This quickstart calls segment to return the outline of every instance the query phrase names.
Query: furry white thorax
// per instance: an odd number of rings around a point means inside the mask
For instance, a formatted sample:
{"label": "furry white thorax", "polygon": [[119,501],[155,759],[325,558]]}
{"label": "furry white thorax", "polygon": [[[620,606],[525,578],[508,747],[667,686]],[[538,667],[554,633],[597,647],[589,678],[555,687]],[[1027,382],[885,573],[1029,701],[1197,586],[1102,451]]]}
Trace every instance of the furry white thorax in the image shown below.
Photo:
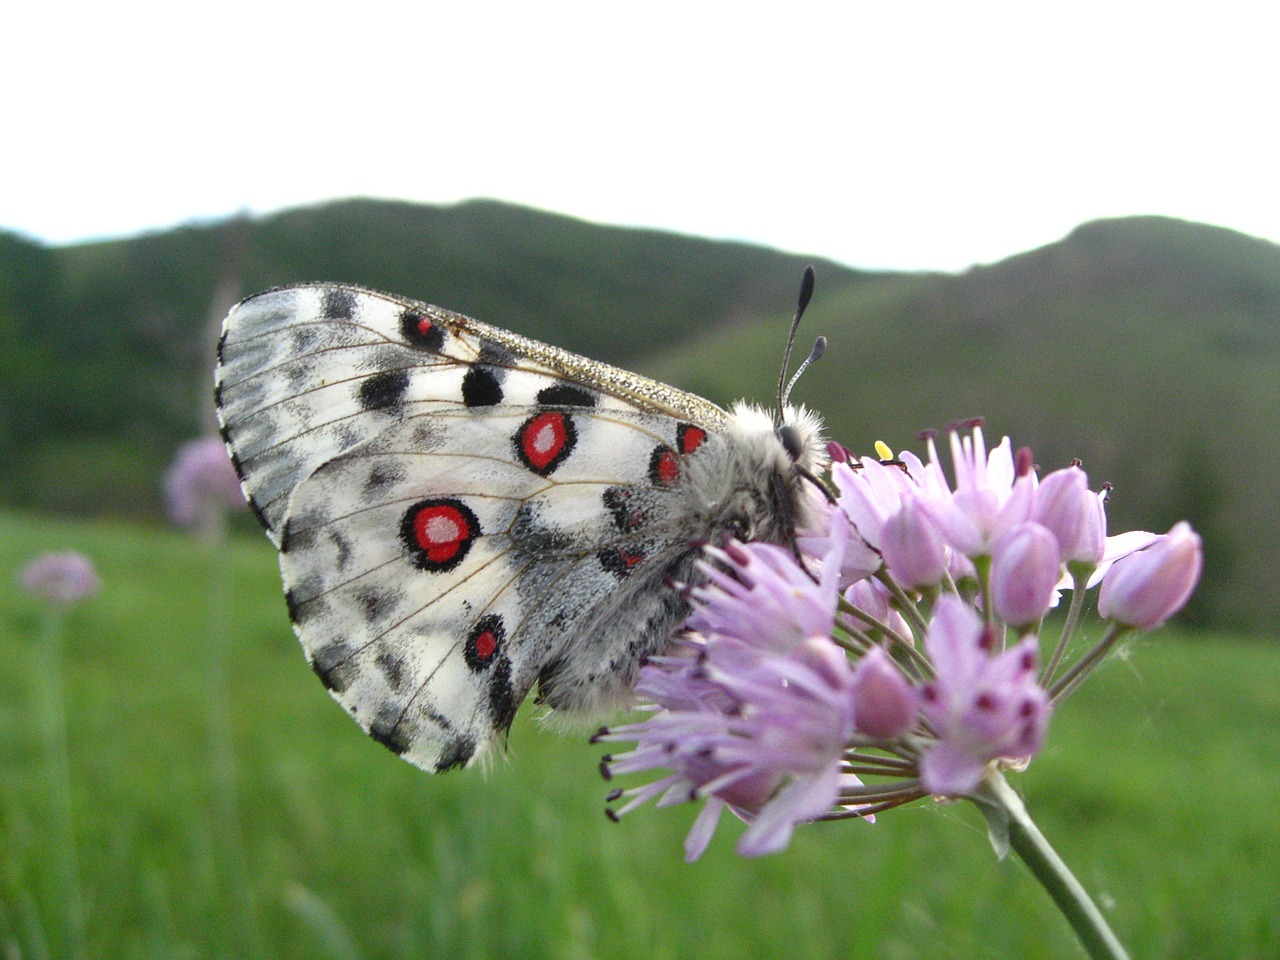
{"label": "furry white thorax", "polygon": [[778,490],[785,492],[795,528],[810,526],[821,495],[801,474],[818,474],[827,468],[828,459],[825,450],[820,417],[803,407],[786,406],[783,411],[783,425],[794,428],[800,440],[800,456],[794,461],[778,435],[779,426],[773,414],[758,406],[741,400],[731,408],[729,416],[716,441],[709,443],[705,455],[689,458],[684,485],[687,515],[681,521],[690,529],[702,529],[708,538],[731,527],[738,538],[779,542],[789,535],[775,501]]}

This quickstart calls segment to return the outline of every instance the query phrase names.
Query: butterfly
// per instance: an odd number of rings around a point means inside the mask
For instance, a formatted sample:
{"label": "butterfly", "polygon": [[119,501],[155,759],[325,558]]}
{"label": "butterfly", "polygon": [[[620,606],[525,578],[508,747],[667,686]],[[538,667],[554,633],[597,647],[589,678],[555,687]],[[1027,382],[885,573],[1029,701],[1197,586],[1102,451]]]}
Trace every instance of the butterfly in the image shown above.
{"label": "butterfly", "polygon": [[[428,304],[353,286],[305,283],[255,294],[230,310],[219,345],[215,393],[221,431],[251,507],[278,550],[288,613],[311,666],[333,696],[373,738],[422,769],[440,771],[465,765],[503,741],[517,709],[536,685],[539,701],[559,713],[590,718],[626,704],[642,662],[667,648],[688,611],[685,594],[672,583],[698,583],[701,544],[729,537],[789,544],[816,513],[813,476],[828,465],[818,417],[786,403],[782,389],[775,414],[742,402],[727,410],[695,395]],[[813,288],[809,270],[797,320]]]}

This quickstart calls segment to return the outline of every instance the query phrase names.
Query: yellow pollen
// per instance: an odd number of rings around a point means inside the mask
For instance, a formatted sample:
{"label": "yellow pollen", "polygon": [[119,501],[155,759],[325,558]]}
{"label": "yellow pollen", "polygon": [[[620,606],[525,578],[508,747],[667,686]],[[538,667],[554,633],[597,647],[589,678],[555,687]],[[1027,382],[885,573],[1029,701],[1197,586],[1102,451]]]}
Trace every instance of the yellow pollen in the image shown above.
{"label": "yellow pollen", "polygon": [[874,445],[877,454],[880,460],[885,461],[890,461],[894,459],[894,454],[890,447],[883,441],[877,440]]}

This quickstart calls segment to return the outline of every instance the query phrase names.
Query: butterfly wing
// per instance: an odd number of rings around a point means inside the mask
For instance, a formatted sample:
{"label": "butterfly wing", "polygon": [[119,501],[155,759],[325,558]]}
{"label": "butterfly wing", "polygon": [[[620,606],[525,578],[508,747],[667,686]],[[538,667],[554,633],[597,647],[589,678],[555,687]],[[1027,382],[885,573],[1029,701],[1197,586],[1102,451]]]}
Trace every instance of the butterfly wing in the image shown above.
{"label": "butterfly wing", "polygon": [[[349,287],[311,286],[273,291],[245,301],[229,315],[221,350],[217,394],[223,430],[251,503],[279,548],[290,614],[313,667],[334,695],[373,737],[427,770],[461,765],[500,737],[535,681],[552,702],[581,707],[584,697],[606,700],[679,612],[676,593],[654,589],[660,580],[687,563],[689,533],[675,520],[682,458],[694,453],[724,415],[718,408],[688,394],[430,306]],[[631,622],[614,622],[627,597],[645,597]],[[568,657],[574,664],[572,683],[555,681]]]}
{"label": "butterfly wing", "polygon": [[228,316],[221,342],[215,393],[220,422],[251,505],[275,543],[293,488],[316,468],[406,414],[503,405],[534,405],[545,401],[587,399],[599,408],[638,409],[683,418],[712,429],[724,423],[724,410],[694,395],[424,303],[348,286],[310,284],[268,291],[241,302]]}

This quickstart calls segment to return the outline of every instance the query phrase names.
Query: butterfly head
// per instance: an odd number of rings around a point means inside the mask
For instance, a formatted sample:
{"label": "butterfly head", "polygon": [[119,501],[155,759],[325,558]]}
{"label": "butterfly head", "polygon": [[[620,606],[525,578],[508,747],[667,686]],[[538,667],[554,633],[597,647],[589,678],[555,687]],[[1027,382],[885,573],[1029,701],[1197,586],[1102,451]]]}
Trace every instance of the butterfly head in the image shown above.
{"label": "butterfly head", "polygon": [[827,468],[827,461],[820,418],[804,407],[784,407],[780,422],[766,409],[740,401],[731,408],[720,438],[703,458],[691,458],[686,488],[690,499],[691,528],[710,541],[727,534],[740,539],[785,543],[794,539],[795,531],[810,526],[820,508],[821,495],[809,480]]}

